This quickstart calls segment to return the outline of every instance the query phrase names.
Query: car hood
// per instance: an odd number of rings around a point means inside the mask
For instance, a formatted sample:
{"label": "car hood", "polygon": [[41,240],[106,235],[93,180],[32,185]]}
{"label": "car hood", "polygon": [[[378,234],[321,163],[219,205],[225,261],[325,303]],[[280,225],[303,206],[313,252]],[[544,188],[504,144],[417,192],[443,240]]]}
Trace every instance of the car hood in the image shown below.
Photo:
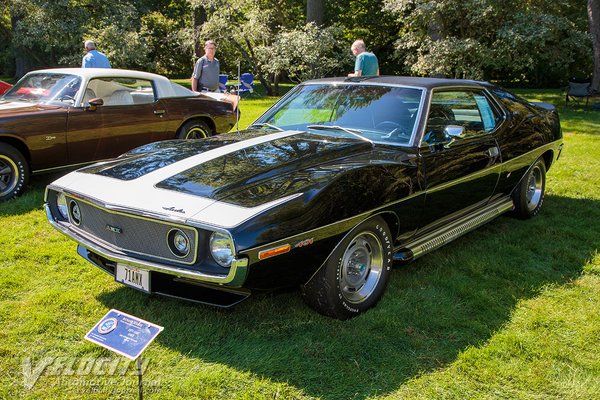
{"label": "car hood", "polygon": [[8,101],[0,99],[0,117],[11,116],[22,114],[26,114],[34,112],[38,112],[44,110],[50,110],[60,108],[62,107],[57,106],[53,106],[40,104],[36,104],[25,102],[16,102]]}
{"label": "car hood", "polygon": [[159,142],[137,149],[118,158],[94,165],[69,174],[53,183],[69,192],[77,193],[114,207],[164,214],[177,218],[226,227],[232,227],[254,215],[301,194],[288,192],[283,197],[261,204],[236,204],[227,200],[249,187],[287,175],[291,176],[301,170],[372,150],[372,144],[350,135],[327,135],[310,133],[302,131],[286,131],[266,134],[262,131],[243,131],[237,134],[226,134],[204,140]]}

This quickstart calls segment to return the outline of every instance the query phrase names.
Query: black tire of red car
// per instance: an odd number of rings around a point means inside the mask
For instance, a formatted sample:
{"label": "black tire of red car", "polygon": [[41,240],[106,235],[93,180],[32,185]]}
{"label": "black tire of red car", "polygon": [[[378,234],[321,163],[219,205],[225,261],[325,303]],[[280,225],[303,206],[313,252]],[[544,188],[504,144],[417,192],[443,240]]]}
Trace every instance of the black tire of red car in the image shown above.
{"label": "black tire of red car", "polygon": [[305,302],[319,313],[338,319],[344,320],[354,317],[376,305],[383,294],[388,283],[393,261],[393,242],[389,228],[381,217],[375,217],[361,223],[347,235],[341,241],[325,263],[302,288],[302,295]]}
{"label": "black tire of red car", "polygon": [[180,139],[199,139],[209,137],[213,135],[214,133],[210,127],[202,120],[192,120],[185,123],[180,129],[177,137]]}
{"label": "black tire of red car", "polygon": [[0,201],[5,201],[13,198],[21,194],[26,187],[29,177],[29,168],[25,158],[17,149],[12,146],[5,143],[0,143]]}
{"label": "black tire of red car", "polygon": [[521,181],[513,193],[513,200],[515,208],[513,214],[520,219],[528,219],[538,214],[543,204],[545,192],[546,174],[546,169],[544,161],[540,157],[533,165]]}

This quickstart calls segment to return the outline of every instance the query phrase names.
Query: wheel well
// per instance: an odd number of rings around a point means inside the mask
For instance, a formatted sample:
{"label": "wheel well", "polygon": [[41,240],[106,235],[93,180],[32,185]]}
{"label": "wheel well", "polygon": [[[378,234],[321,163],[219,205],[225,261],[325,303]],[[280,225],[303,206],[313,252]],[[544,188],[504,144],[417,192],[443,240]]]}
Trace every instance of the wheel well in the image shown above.
{"label": "wheel well", "polygon": [[194,117],[188,119],[184,121],[183,122],[178,129],[177,132],[180,133],[183,126],[189,122],[194,121],[200,120],[207,124],[208,127],[215,133],[216,133],[216,126],[214,122],[211,118],[207,117]]}
{"label": "wheel well", "polygon": [[393,238],[397,238],[400,226],[398,218],[394,213],[390,212],[385,212],[377,215],[384,219],[389,228]]}
{"label": "wheel well", "polygon": [[549,170],[554,158],[554,155],[552,150],[549,150],[542,155],[545,164],[546,170]]}
{"label": "wheel well", "polygon": [[31,159],[29,150],[25,143],[17,139],[9,137],[0,137],[0,143],[5,143],[12,146],[18,150],[25,158],[26,159],[28,164],[30,165],[31,163]]}

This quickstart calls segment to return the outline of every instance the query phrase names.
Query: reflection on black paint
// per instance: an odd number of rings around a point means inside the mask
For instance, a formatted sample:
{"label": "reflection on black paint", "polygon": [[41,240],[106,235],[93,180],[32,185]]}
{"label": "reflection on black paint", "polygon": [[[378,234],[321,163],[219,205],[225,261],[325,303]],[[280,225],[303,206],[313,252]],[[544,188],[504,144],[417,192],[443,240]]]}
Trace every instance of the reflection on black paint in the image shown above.
{"label": "reflection on black paint", "polygon": [[340,157],[347,157],[362,151],[371,150],[371,144],[355,138],[338,137],[331,135],[326,136],[303,133],[240,150],[197,166],[159,183],[156,187],[217,199],[222,199],[250,185],[272,178],[296,172],[309,166],[318,165]]}
{"label": "reflection on black paint", "polygon": [[201,140],[179,140],[156,142],[135,149],[116,159],[94,165],[81,169],[80,172],[96,174],[127,181],[138,178],[174,163],[216,148],[254,137],[263,133],[256,131],[246,131],[241,133],[221,135]]}

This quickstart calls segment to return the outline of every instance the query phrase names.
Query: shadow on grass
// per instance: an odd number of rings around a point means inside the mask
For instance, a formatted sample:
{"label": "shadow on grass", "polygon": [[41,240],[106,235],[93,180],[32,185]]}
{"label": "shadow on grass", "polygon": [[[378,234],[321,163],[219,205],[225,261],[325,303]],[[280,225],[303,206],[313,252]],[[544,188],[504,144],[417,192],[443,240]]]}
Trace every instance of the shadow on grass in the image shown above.
{"label": "shadow on grass", "polygon": [[[108,307],[120,309],[164,326],[165,330],[158,340],[162,345],[204,362],[219,363],[298,388],[306,394],[327,399],[359,399],[393,392],[409,379],[448,365],[467,347],[482,345],[508,322],[517,303],[535,296],[548,286],[565,284],[579,276],[586,261],[600,245],[600,235],[588,222],[600,220],[600,203],[596,201],[549,196],[540,216],[528,221],[502,217],[437,251],[394,271],[386,294],[377,307],[360,317],[344,322],[323,317],[306,308],[297,292],[252,298],[229,312],[165,298],[144,295],[124,287],[98,298]],[[165,364],[163,371],[167,375],[170,367]]]}

